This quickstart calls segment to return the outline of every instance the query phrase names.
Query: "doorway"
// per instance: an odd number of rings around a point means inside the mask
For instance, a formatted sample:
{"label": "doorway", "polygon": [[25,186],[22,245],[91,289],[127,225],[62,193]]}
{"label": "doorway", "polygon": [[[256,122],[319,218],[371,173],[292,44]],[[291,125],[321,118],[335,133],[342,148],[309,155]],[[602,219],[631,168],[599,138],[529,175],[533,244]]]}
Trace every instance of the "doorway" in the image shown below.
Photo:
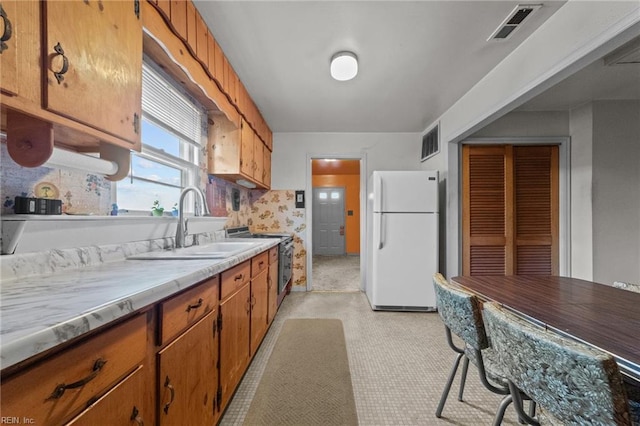
{"label": "doorway", "polygon": [[311,251],[307,290],[320,291],[360,291],[362,281],[360,256],[361,242],[361,186],[360,159],[342,158],[312,158],[311,163],[311,232]]}
{"label": "doorway", "polygon": [[345,249],[345,203],[344,199],[345,187],[313,187],[313,200],[312,204],[313,212],[313,222],[312,226],[313,238],[313,254],[319,256],[341,256],[346,254]]}

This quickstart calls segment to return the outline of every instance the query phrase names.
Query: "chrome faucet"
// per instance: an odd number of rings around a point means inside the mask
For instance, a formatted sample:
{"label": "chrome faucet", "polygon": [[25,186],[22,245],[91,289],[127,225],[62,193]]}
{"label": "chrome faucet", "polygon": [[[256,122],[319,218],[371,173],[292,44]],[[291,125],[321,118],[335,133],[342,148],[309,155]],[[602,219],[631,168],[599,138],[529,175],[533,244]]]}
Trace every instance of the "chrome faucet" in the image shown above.
{"label": "chrome faucet", "polygon": [[[175,244],[176,248],[184,247],[185,242],[185,238],[188,234],[187,223],[187,218],[184,217],[184,200],[186,195],[190,190],[197,194],[202,207],[203,216],[210,216],[210,212],[206,202],[205,196],[201,189],[194,186],[189,186],[184,188],[181,192],[179,200],[179,216],[175,239]],[[198,216],[198,200],[196,200],[196,204],[195,215]]]}

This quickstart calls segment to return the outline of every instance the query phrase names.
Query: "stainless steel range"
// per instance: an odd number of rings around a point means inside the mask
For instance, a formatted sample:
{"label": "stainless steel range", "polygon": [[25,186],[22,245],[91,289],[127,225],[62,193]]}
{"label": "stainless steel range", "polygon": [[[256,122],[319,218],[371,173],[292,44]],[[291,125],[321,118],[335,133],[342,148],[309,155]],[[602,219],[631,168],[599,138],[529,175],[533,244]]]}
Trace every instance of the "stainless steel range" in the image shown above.
{"label": "stainless steel range", "polygon": [[248,227],[227,228],[226,232],[228,238],[276,238],[280,240],[278,247],[279,258],[278,269],[278,304],[280,304],[285,294],[285,290],[291,279],[293,266],[293,256],[294,244],[292,235],[285,233],[251,233]]}

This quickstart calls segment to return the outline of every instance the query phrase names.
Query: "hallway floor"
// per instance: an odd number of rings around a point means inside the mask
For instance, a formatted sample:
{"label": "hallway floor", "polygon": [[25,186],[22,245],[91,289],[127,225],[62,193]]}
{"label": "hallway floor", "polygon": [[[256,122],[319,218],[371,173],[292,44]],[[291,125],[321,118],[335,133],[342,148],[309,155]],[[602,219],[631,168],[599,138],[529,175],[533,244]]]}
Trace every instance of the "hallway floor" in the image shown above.
{"label": "hallway floor", "polygon": [[[459,383],[456,379],[441,419],[437,419],[434,414],[441,392],[454,359],[454,354],[446,344],[443,325],[437,313],[375,312],[371,310],[365,295],[360,292],[294,292],[287,296],[221,421],[221,425],[241,425],[258,385],[260,378],[283,323],[286,318],[338,318],[343,321],[359,424],[375,426],[390,425],[489,425],[501,398],[485,390],[480,383],[475,368],[470,367],[463,403],[456,400]],[[514,411],[509,407],[504,424],[517,424]]]}
{"label": "hallway floor", "polygon": [[361,280],[360,273],[360,256],[355,255],[333,256],[324,256],[314,255],[312,260],[313,264],[312,275],[312,291],[360,291]]}

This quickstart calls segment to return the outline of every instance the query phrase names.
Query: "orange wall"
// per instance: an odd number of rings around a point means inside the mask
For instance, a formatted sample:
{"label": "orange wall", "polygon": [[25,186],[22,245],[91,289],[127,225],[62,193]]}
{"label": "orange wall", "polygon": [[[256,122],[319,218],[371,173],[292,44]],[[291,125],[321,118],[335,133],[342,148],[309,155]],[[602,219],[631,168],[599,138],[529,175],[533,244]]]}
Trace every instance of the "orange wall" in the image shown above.
{"label": "orange wall", "polygon": [[[355,175],[312,175],[312,187],[345,187],[345,216],[346,220],[345,227],[345,234],[346,252],[349,254],[360,254],[360,174]],[[353,216],[346,215],[348,210],[353,210]]]}

